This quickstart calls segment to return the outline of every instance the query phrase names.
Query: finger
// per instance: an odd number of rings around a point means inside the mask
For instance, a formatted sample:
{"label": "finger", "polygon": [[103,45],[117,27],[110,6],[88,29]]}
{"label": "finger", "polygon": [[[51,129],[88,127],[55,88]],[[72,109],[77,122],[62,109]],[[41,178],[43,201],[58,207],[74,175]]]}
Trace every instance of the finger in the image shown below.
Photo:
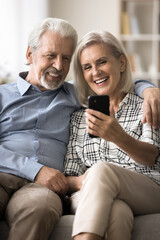
{"label": "finger", "polygon": [[68,182],[66,178],[63,173],[58,170],[56,170],[55,172],[54,170],[54,175],[52,176],[51,183],[52,189],[59,194],[66,192],[68,189]]}
{"label": "finger", "polygon": [[94,129],[94,127],[101,125],[100,124],[100,120],[95,117],[91,115],[86,115],[86,122],[87,126]]}
{"label": "finger", "polygon": [[150,105],[145,102],[143,104],[143,120],[144,118],[150,127],[152,123],[152,113]]}
{"label": "finger", "polygon": [[87,128],[86,128],[88,133],[95,136],[99,136],[100,138],[99,133],[97,133],[97,131],[93,129],[92,129],[87,126]]}
{"label": "finger", "polygon": [[61,173],[61,175],[57,182],[57,186],[59,187],[61,193],[64,194],[67,192],[69,187],[68,182],[65,176]]}
{"label": "finger", "polygon": [[107,115],[104,114],[98,111],[97,111],[90,109],[86,109],[86,115],[88,112],[88,114],[93,116],[97,118],[97,119],[104,120],[104,119]]}
{"label": "finger", "polygon": [[60,195],[65,195],[68,189],[65,184],[64,186],[61,181],[57,182],[54,181],[51,185],[52,191],[53,191]]}
{"label": "finger", "polygon": [[158,106],[156,105],[152,105],[151,108],[152,116],[152,120],[151,124],[155,130],[156,129],[158,128],[158,115],[159,117],[158,112]]}

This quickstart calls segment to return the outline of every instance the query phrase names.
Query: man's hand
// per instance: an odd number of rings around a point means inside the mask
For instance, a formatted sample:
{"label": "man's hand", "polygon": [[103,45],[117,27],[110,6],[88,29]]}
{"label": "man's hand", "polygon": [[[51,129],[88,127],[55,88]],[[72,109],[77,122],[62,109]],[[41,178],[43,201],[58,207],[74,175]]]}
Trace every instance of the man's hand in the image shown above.
{"label": "man's hand", "polygon": [[142,123],[146,123],[146,122],[155,129],[158,129],[156,128],[160,127],[160,89],[158,88],[148,88],[143,91],[144,104],[143,102],[143,116]]}
{"label": "man's hand", "polygon": [[47,166],[45,166],[41,168],[41,169],[38,173],[35,179],[35,183],[37,183],[48,188],[54,192],[55,192],[60,195],[65,195],[68,190],[68,183],[66,179],[66,178],[63,173],[58,170],[46,167]]}

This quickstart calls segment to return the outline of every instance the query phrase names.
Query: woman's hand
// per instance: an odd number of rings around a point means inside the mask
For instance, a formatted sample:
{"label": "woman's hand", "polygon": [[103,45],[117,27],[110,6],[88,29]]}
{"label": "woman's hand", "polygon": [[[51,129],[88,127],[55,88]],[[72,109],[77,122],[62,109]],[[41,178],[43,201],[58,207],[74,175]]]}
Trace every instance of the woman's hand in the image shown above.
{"label": "woman's hand", "polygon": [[84,175],[79,176],[78,177],[76,176],[69,176],[68,175],[67,180],[69,187],[68,193],[72,193],[80,190],[81,188]]}
{"label": "woman's hand", "polygon": [[158,148],[155,146],[151,144],[137,140],[125,132],[123,129],[114,117],[108,116],[99,112],[90,109],[86,109],[86,117],[87,129],[89,133],[102,138],[115,144],[121,149],[125,152],[136,162],[146,166],[153,166],[155,162],[155,160],[158,155]]}
{"label": "woman's hand", "polygon": [[146,122],[155,129],[159,129],[157,128],[160,127],[160,89],[158,88],[148,88],[143,91],[144,104],[143,102],[143,116],[142,123],[146,123]]}
{"label": "woman's hand", "polygon": [[90,109],[86,109],[86,119],[87,129],[88,133],[98,136],[106,140],[106,141],[110,141],[116,144],[120,141],[124,133],[125,133],[123,129],[114,117],[113,117],[114,114],[111,116],[108,116],[100,112]]}

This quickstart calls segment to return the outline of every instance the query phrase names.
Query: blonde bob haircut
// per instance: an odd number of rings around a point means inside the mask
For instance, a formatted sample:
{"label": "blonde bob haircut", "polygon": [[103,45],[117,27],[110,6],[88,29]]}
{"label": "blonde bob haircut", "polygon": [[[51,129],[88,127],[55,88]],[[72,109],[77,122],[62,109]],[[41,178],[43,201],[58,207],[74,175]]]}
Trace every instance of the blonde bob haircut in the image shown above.
{"label": "blonde bob haircut", "polygon": [[126,67],[125,71],[121,73],[121,87],[120,91],[125,93],[132,92],[133,92],[134,86],[134,82],[133,84],[131,70],[128,58],[125,50],[121,43],[110,33],[105,31],[97,32],[99,31],[93,31],[88,33],[82,38],[77,47],[74,54],[73,66],[74,72],[74,82],[76,91],[81,105],[85,107],[87,106],[87,102],[89,94],[90,95],[96,95],[89,86],[86,82],[84,76],[82,68],[80,61],[81,54],[84,49],[94,44],[106,44],[107,47],[109,47],[114,57],[118,59],[121,55],[124,55],[126,59]]}

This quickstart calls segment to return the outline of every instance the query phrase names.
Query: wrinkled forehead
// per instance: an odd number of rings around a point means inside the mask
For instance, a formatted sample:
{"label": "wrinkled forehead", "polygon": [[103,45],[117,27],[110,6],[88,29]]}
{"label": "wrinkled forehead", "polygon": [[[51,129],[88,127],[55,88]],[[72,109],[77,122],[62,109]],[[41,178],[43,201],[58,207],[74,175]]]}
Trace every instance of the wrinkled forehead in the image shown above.
{"label": "wrinkled forehead", "polygon": [[62,51],[65,53],[63,54],[72,55],[73,53],[73,41],[71,37],[64,37],[59,34],[52,31],[47,31],[43,33],[39,41],[39,48],[43,48],[46,51]]}

